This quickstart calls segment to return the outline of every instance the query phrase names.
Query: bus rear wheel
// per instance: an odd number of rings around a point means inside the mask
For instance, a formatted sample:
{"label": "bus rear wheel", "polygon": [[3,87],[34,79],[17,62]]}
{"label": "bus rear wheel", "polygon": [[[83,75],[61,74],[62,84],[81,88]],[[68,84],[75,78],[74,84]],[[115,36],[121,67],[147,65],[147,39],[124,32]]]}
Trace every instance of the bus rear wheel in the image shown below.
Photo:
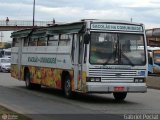
{"label": "bus rear wheel", "polygon": [[127,94],[127,92],[114,92],[113,95],[116,101],[122,101],[126,98]]}
{"label": "bus rear wheel", "polygon": [[69,76],[67,76],[65,77],[64,86],[64,93],[67,98],[72,98],[72,94],[71,81]]}

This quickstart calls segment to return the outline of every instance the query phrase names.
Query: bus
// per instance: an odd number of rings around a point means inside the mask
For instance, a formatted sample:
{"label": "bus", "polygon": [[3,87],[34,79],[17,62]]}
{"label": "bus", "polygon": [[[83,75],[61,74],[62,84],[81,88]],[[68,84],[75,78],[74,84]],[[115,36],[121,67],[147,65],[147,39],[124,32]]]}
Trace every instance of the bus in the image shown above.
{"label": "bus", "polygon": [[148,46],[147,48],[148,52],[148,74],[153,75],[160,75],[160,47],[152,47]]}
{"label": "bus", "polygon": [[[11,64],[11,76],[19,80],[24,80],[27,88],[31,89],[36,88],[40,88],[41,86],[45,86],[57,89],[63,90],[66,97],[71,98],[75,92],[88,94],[93,93],[113,93],[115,100],[124,100],[128,93],[145,93],[147,90],[146,83],[148,59],[147,58],[146,39],[145,34],[144,25],[140,23],[137,23],[122,21],[94,20],[87,19],[76,22],[61,24],[55,24],[52,26],[43,27],[39,28],[28,29],[17,31],[12,33],[11,37],[13,38],[11,56],[12,63]],[[139,46],[143,46],[143,49],[139,49]]]}

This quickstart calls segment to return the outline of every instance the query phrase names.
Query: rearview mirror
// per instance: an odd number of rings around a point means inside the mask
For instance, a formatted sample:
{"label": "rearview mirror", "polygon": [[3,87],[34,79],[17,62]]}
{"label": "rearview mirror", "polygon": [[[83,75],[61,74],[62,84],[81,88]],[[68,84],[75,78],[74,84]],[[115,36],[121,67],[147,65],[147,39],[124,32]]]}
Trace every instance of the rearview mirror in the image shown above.
{"label": "rearview mirror", "polygon": [[89,44],[91,38],[90,34],[86,33],[84,36],[84,44]]}

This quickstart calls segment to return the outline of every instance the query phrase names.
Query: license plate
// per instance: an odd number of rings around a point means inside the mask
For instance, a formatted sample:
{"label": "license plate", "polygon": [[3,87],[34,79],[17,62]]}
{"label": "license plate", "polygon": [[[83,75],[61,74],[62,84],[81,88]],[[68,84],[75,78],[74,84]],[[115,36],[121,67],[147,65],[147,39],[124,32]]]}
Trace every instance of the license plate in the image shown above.
{"label": "license plate", "polygon": [[114,88],[114,92],[123,92],[124,91],[124,87],[122,86],[117,86],[115,87]]}

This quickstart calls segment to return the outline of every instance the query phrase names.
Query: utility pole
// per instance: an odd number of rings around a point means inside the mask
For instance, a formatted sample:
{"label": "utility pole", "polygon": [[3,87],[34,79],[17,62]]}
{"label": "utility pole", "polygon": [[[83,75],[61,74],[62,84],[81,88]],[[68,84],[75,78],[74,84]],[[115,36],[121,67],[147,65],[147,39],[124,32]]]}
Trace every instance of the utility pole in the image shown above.
{"label": "utility pole", "polygon": [[34,28],[35,16],[35,0],[34,0],[33,5],[33,26]]}

